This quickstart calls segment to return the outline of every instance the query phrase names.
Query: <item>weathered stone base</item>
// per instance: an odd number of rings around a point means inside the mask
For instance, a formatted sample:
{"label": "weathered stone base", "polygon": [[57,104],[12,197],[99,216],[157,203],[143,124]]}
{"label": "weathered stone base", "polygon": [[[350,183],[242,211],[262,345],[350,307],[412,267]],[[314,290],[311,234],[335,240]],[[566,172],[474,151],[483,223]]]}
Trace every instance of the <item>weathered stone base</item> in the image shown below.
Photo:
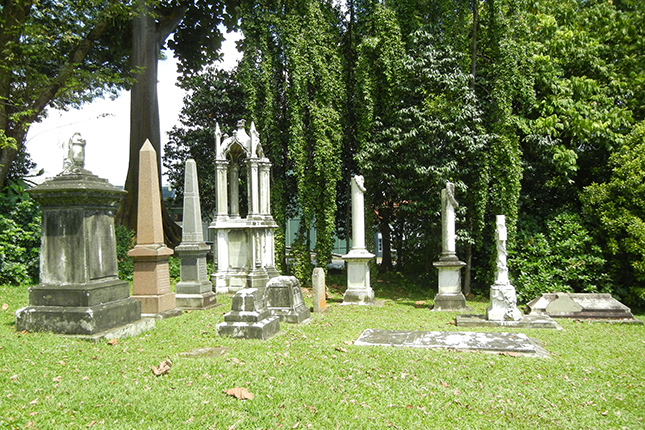
{"label": "weathered stone base", "polygon": [[91,335],[64,335],[82,340],[85,340],[96,343],[102,340],[121,339],[138,336],[143,333],[155,329],[155,318],[143,318],[135,322],[120,326],[101,332]]}
{"label": "weathered stone base", "polygon": [[473,310],[466,305],[466,301],[464,296],[461,292],[457,294],[443,294],[439,293],[435,296],[434,300],[434,304],[432,308],[433,311],[441,311],[464,312],[470,312]]}
{"label": "weathered stone base", "polygon": [[521,333],[488,333],[466,332],[444,332],[398,331],[366,329],[353,345],[376,346],[386,346],[422,348],[441,350],[472,351],[479,351],[498,354],[509,353],[531,357],[548,358],[549,354],[536,339],[530,338]]}
{"label": "weathered stone base", "polygon": [[141,302],[141,314],[150,317],[167,312],[181,314],[181,310],[176,308],[176,302],[175,293],[170,292],[170,293],[155,295],[133,295],[132,298]]}
{"label": "weathered stone base", "polygon": [[342,305],[373,305],[375,301],[374,298],[374,291],[370,288],[366,288],[362,289],[357,289],[347,290],[344,295]]}
{"label": "weathered stone base", "polygon": [[265,340],[275,335],[280,329],[280,320],[278,316],[272,316],[266,306],[266,302],[265,289],[247,288],[237,292],[233,298],[232,303],[232,310],[224,316],[224,321],[216,326],[217,331],[220,336],[224,336]]}
{"label": "weathered stone base", "polygon": [[529,329],[551,329],[562,330],[564,329],[551,318],[545,315],[524,315],[518,320],[488,320],[485,315],[456,315],[456,325],[460,327],[503,327]]}
{"label": "weathered stone base", "polygon": [[87,307],[79,306],[75,307],[61,306],[29,306],[16,311],[16,331],[43,332],[50,332],[62,334],[92,335],[119,326],[131,323],[141,318],[141,308],[139,302],[130,298]]}
{"label": "weathered stone base", "polygon": [[281,322],[298,324],[308,320],[311,315],[309,308],[305,306],[299,281],[293,276],[278,276],[270,280],[266,285],[266,289],[265,294],[267,307],[271,314],[279,317]]}
{"label": "weathered stone base", "polygon": [[200,294],[181,294],[177,293],[175,296],[176,302],[177,307],[181,309],[188,310],[204,310],[216,307],[218,304],[216,299],[216,295],[213,291],[208,293]]}
{"label": "weathered stone base", "polygon": [[527,307],[531,310],[530,315],[547,315],[554,318],[562,318],[585,319],[600,321],[616,321],[624,323],[629,323],[642,324],[642,322],[634,318],[630,308],[613,298],[610,294],[604,293],[546,293],[528,303]]}
{"label": "weathered stone base", "polygon": [[278,316],[270,316],[256,323],[243,322],[224,322],[217,324],[216,328],[219,335],[236,338],[266,340],[272,337],[279,332],[280,327],[279,324],[280,320]]}

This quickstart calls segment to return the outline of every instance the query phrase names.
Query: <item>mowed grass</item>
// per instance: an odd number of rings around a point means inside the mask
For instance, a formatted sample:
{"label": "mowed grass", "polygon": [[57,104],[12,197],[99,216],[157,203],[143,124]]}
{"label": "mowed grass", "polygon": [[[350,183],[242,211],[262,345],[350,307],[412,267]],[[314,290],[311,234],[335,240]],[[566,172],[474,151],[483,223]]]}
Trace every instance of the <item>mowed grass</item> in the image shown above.
{"label": "mowed grass", "polygon": [[[468,352],[357,346],[352,344],[366,328],[435,331],[473,331],[453,326],[455,313],[432,313],[428,308],[433,294],[410,296],[380,292],[377,285],[377,298],[387,301],[383,307],[340,306],[342,295],[336,290],[325,314],[313,314],[310,323],[302,325],[281,324],[281,333],[268,341],[242,340],[218,337],[216,327],[231,306],[231,296],[218,296],[219,308],[185,313],[179,317],[158,321],[155,329],[136,338],[120,339],[113,345],[104,342],[96,343],[45,333],[16,333],[13,312],[28,303],[26,288],[0,286],[0,303],[9,305],[0,315],[0,428],[56,428],[156,429],[176,428],[223,429],[352,429],[375,428],[427,429],[645,429],[645,330],[644,326],[559,321],[565,331],[544,330],[478,329],[484,331],[522,332],[539,340],[552,356],[546,359]],[[239,400],[223,392],[234,387],[243,387],[256,396],[251,400]],[[150,369],[169,357],[172,362],[170,372],[155,377]],[[484,313],[487,300],[468,301],[477,313]],[[181,355],[200,348],[215,348],[208,356]]]}

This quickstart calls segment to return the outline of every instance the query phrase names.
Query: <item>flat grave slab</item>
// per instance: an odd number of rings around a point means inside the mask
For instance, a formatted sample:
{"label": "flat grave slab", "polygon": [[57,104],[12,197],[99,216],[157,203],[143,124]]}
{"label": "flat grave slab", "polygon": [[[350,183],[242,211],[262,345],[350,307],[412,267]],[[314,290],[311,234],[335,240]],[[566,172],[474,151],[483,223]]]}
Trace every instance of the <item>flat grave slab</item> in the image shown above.
{"label": "flat grave slab", "polygon": [[545,358],[550,357],[548,353],[537,340],[520,333],[492,333],[470,332],[445,332],[433,331],[429,332],[415,331],[366,329],[354,344],[365,346],[388,346],[435,349],[466,351],[479,351],[493,353],[503,353],[516,354],[524,356]]}
{"label": "flat grave slab", "polygon": [[563,330],[563,328],[548,315],[523,315],[518,321],[510,320],[504,320],[500,321],[492,320],[488,320],[485,315],[456,315],[456,326],[461,327],[502,327],[526,329],[550,329]]}
{"label": "flat grave slab", "polygon": [[559,293],[546,293],[530,302],[527,305],[530,310],[530,315],[547,315],[553,318],[565,318],[625,323],[638,324],[643,324],[640,320],[635,319],[630,309],[607,293]]}

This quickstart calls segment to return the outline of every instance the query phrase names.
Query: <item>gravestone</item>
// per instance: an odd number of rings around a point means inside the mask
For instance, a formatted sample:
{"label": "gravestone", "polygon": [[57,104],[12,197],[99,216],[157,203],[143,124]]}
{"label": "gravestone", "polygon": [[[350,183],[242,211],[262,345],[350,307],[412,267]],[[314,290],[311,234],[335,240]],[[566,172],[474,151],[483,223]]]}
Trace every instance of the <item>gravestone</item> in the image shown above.
{"label": "gravestone", "polygon": [[189,158],[185,164],[184,198],[183,205],[182,243],[174,249],[181,260],[180,275],[180,281],[175,285],[177,307],[184,309],[206,309],[217,306],[216,295],[212,290],[212,285],[208,277],[207,269],[206,256],[210,248],[204,241],[203,234],[200,204],[198,179],[195,160]]}
{"label": "gravestone", "polygon": [[100,336],[111,332],[113,338],[134,335],[154,327],[141,318],[141,304],[129,296],[129,283],[118,279],[114,217],[116,209],[126,192],[112,185],[105,179],[101,179],[84,168],[85,154],[85,141],[76,133],[69,142],[63,172],[26,192],[39,203],[42,211],[42,231],[40,261],[40,284],[29,289],[29,306],[16,311],[16,330],[33,332],[46,331],[63,334]]}
{"label": "gravestone", "polygon": [[511,284],[508,277],[507,258],[506,244],[507,238],[507,232],[504,215],[497,215],[496,220],[496,243],[497,253],[496,274],[495,281],[490,290],[490,305],[487,309],[487,319],[497,321],[507,320],[516,321],[522,318],[522,312],[517,308],[517,300],[515,288]]}
{"label": "gravestone", "polygon": [[266,303],[271,314],[279,317],[281,322],[293,323],[295,324],[307,321],[310,317],[310,310],[305,306],[299,281],[293,276],[278,276],[270,279],[266,286]]}
{"label": "gravestone", "polygon": [[280,318],[276,315],[272,315],[266,305],[267,301],[265,288],[246,288],[237,291],[232,300],[232,310],[224,315],[224,322],[217,324],[216,329],[219,335],[228,337],[252,339],[266,340],[272,337],[279,332],[280,326]]}
{"label": "gravestone", "polygon": [[641,320],[635,319],[630,309],[607,293],[568,293],[559,292],[555,293],[545,293],[541,296],[531,301],[527,305],[530,310],[530,315],[537,315],[535,316],[547,315],[554,318],[565,318],[609,321],[629,323],[642,324]]}
{"label": "gravestone", "polygon": [[[232,293],[246,287],[263,288],[269,279],[279,275],[275,267],[274,240],[274,231],[277,226],[270,213],[270,170],[271,164],[264,154],[259,135],[252,122],[249,136],[245,129],[245,120],[239,120],[237,129],[230,137],[222,134],[217,124],[215,134],[215,160],[217,200],[215,217],[209,227],[214,231],[215,239],[214,248],[216,271],[210,277],[217,293]],[[239,172],[241,163],[245,164],[247,176],[247,198],[248,214],[243,218],[240,213]]]}
{"label": "gravestone", "polygon": [[508,275],[506,247],[507,233],[505,222],[505,216],[499,214],[496,218],[496,239],[497,257],[495,283],[491,286],[490,297],[490,304],[485,315],[456,315],[456,325],[463,327],[503,327],[526,328],[538,328],[562,330],[562,327],[547,315],[523,315],[517,307],[516,289],[511,285]]}
{"label": "gravestone", "polygon": [[465,298],[461,289],[461,270],[467,263],[460,261],[456,254],[455,209],[459,206],[454,196],[454,184],[447,181],[446,188],[441,191],[442,211],[442,250],[439,261],[432,263],[438,269],[438,292],[435,296],[433,310],[436,311],[466,311],[470,309],[466,305]]}
{"label": "gravestone", "polygon": [[168,258],[173,254],[173,250],[167,247],[164,242],[161,208],[161,199],[156,152],[148,139],[140,149],[139,170],[137,228],[137,245],[127,253],[134,259],[133,284],[133,297],[141,302],[141,310],[143,315],[157,318],[164,318],[179,315],[182,311],[176,307],[175,293],[171,292]]}
{"label": "gravestone", "polygon": [[313,309],[314,313],[319,313],[324,311],[327,307],[326,302],[326,287],[325,274],[324,269],[318,267],[313,269],[312,278],[313,304]]}
{"label": "gravestone", "polygon": [[352,247],[349,253],[341,257],[345,260],[347,268],[347,289],[344,295],[342,305],[349,305],[355,304],[362,305],[370,305],[374,304],[374,292],[370,285],[370,275],[369,262],[375,256],[366,250],[365,243],[364,208],[364,194],[366,190],[364,186],[364,180],[362,176],[354,176],[351,180],[352,208]]}

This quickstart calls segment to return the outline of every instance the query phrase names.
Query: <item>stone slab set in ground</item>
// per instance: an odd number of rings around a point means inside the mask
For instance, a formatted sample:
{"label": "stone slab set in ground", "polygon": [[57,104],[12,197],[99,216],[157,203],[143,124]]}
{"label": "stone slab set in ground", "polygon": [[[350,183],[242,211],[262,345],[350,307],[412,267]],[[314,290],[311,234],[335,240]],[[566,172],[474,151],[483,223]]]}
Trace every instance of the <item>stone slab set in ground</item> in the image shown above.
{"label": "stone slab set in ground", "polygon": [[202,310],[211,308],[217,305],[216,295],[212,290],[212,285],[208,277],[206,257],[210,247],[204,242],[200,204],[198,179],[196,165],[194,159],[187,159],[185,165],[184,197],[183,204],[182,243],[174,249],[181,260],[180,275],[180,280],[175,287],[177,307],[184,309]]}
{"label": "stone slab set in ground", "polygon": [[456,316],[456,325],[459,327],[501,327],[527,329],[550,329],[563,330],[563,328],[555,321],[547,315],[523,315],[519,320],[491,320],[487,319],[486,315],[475,315],[464,314]]}
{"label": "stone slab set in ground", "polygon": [[480,351],[494,353],[507,353],[533,357],[549,357],[548,353],[536,339],[532,339],[521,333],[490,333],[468,332],[444,332],[434,331],[430,332],[416,331],[386,330],[366,329],[353,345],[374,346],[388,346],[465,351]]}
{"label": "stone slab set in ground", "polygon": [[176,307],[175,293],[171,292],[168,258],[173,254],[173,250],[167,247],[164,242],[161,208],[161,199],[156,152],[148,139],[140,149],[139,170],[136,246],[127,253],[134,259],[133,282],[133,297],[141,302],[141,311],[144,316],[159,318],[164,318],[178,315],[183,312]]}
{"label": "stone slab set in ground", "polygon": [[270,279],[266,286],[266,305],[271,314],[279,317],[281,322],[296,324],[302,323],[310,319],[310,310],[304,303],[300,282],[293,276],[278,276]]}
{"label": "stone slab set in ground", "polygon": [[135,335],[150,329],[150,324],[141,320],[141,304],[129,296],[129,283],[118,279],[114,217],[117,206],[126,192],[84,169],[84,141],[77,134],[70,140],[63,172],[40,185],[28,190],[29,195],[40,203],[42,211],[42,232],[40,262],[40,284],[29,289],[29,306],[16,311],[16,327],[18,331],[48,331],[61,334],[101,336],[105,331],[120,327],[122,336]]}
{"label": "stone slab set in ground", "polygon": [[344,295],[342,305],[370,305],[374,304],[374,292],[370,285],[370,273],[369,262],[375,257],[365,248],[364,203],[364,194],[366,190],[364,186],[364,180],[362,176],[354,176],[351,180],[352,208],[352,248],[349,253],[343,256],[346,263],[347,271],[347,289]]}
{"label": "stone slab set in ground", "polygon": [[533,300],[527,305],[530,310],[530,315],[547,315],[554,318],[565,318],[610,321],[627,323],[642,324],[642,321],[635,319],[630,309],[607,293],[546,293],[539,297]]}
{"label": "stone slab set in ground", "polygon": [[252,339],[266,340],[272,337],[280,331],[280,317],[272,315],[266,305],[265,288],[246,288],[237,291],[232,300],[232,310],[224,315],[224,322],[217,324],[216,329],[219,335],[228,337]]}
{"label": "stone slab set in ground", "polygon": [[439,261],[432,263],[438,269],[438,292],[434,298],[434,304],[432,310],[437,311],[470,311],[471,309],[466,306],[465,298],[462,292],[461,285],[461,270],[467,263],[460,261],[456,254],[455,209],[459,205],[454,197],[454,184],[447,182],[446,188],[441,191],[442,213],[442,251]]}

